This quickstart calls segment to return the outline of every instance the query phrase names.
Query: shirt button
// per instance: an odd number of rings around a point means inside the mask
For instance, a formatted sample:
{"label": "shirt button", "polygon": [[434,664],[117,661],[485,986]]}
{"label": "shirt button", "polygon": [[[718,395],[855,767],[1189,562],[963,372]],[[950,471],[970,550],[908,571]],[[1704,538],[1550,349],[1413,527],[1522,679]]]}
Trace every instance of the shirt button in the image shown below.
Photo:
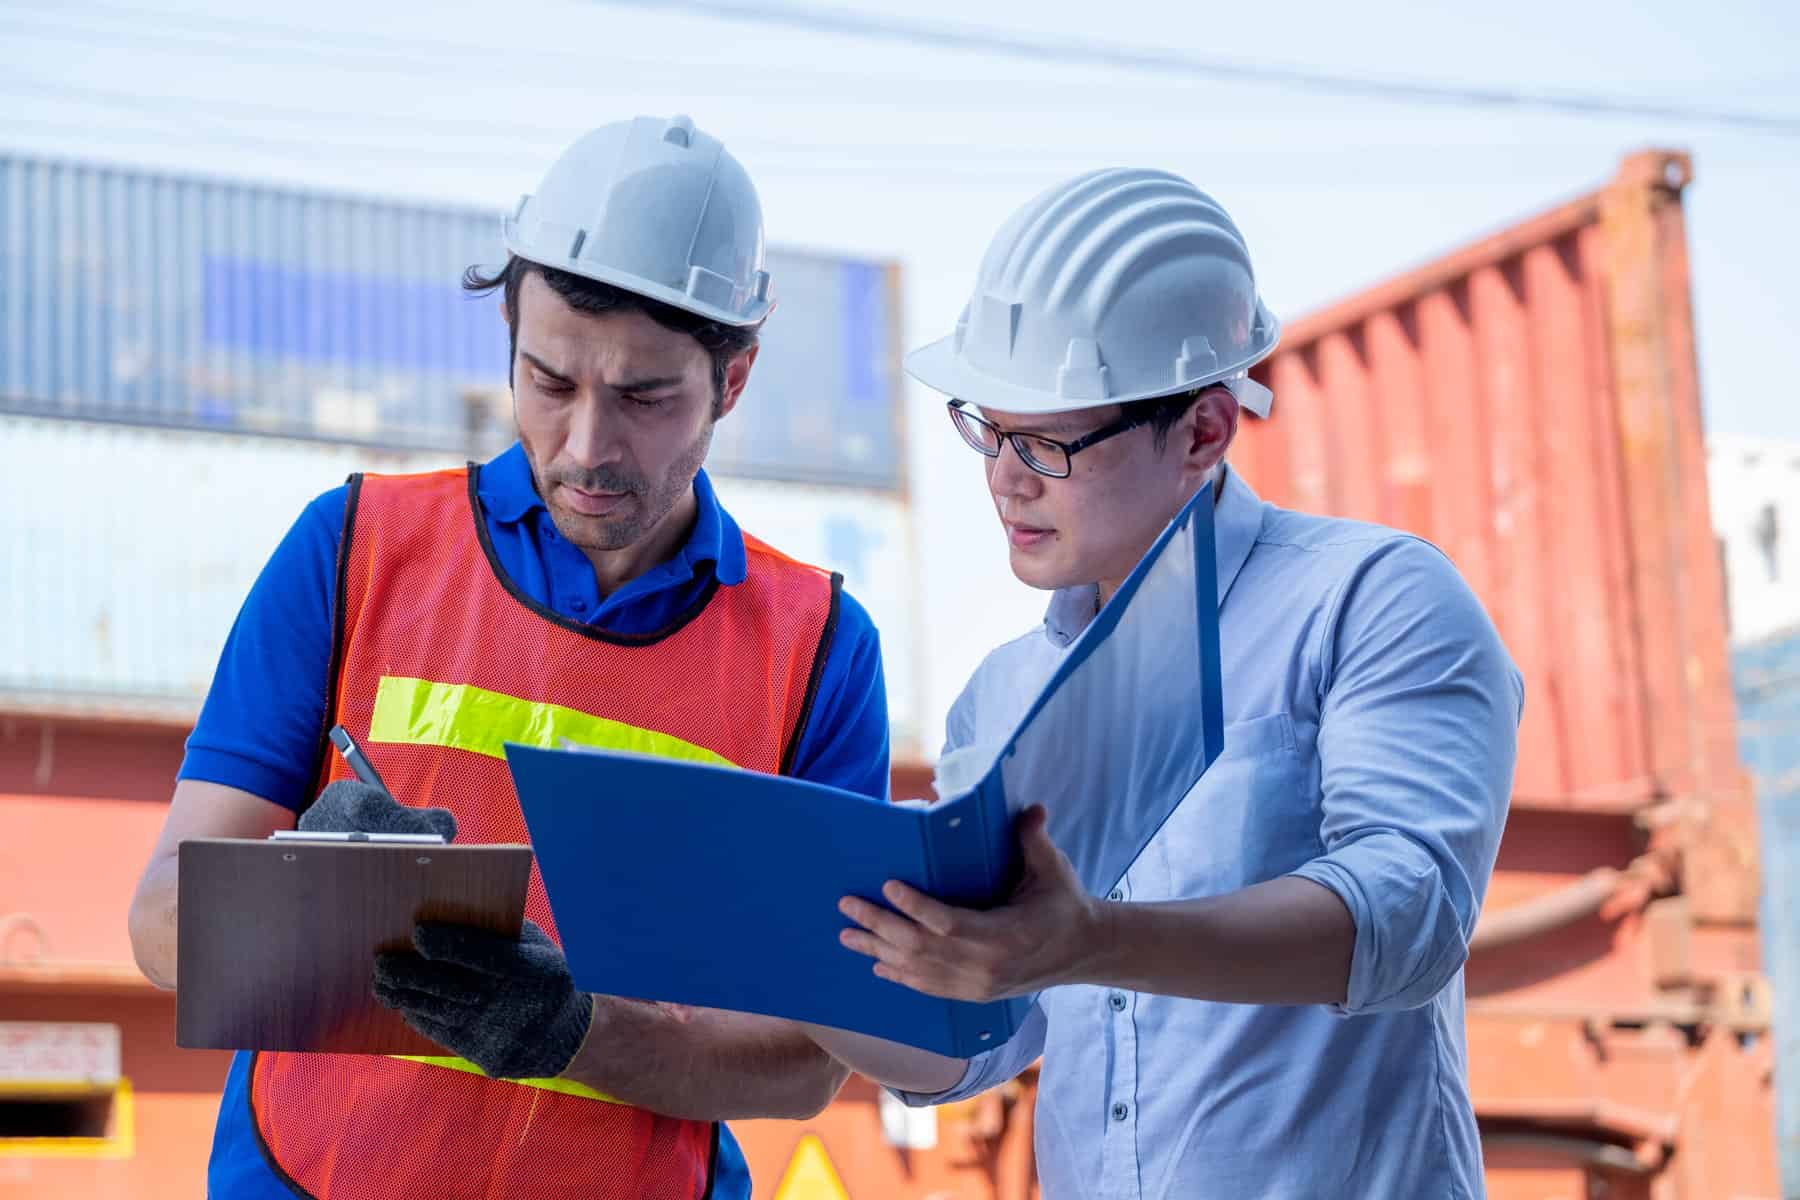
{"label": "shirt button", "polygon": [[1119,992],[1112,992],[1109,997],[1109,1001],[1110,1007],[1116,1012],[1125,1010],[1127,1002],[1125,995]]}
{"label": "shirt button", "polygon": [[1111,1109],[1111,1117],[1116,1122],[1123,1122],[1129,1117],[1129,1109],[1128,1105],[1122,1102],[1116,1102]]}
{"label": "shirt button", "polygon": [[588,606],[586,600],[579,598],[571,600],[571,606],[572,610],[578,613],[585,613]]}
{"label": "shirt button", "polygon": [[1116,888],[1108,894],[1108,899],[1112,901],[1121,901],[1123,897],[1122,889]]}

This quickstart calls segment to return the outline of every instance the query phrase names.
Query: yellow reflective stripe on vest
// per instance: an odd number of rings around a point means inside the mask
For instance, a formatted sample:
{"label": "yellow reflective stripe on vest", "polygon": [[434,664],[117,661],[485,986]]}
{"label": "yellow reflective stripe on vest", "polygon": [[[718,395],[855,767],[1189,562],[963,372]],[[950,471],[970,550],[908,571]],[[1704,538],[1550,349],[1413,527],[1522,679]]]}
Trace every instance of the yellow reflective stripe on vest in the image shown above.
{"label": "yellow reflective stripe on vest", "polygon": [[465,684],[448,684],[413,678],[383,676],[378,685],[369,738],[372,742],[454,748],[503,760],[507,741],[543,748],[556,748],[563,737],[579,745],[717,765],[736,766],[730,760],[704,747],[664,733],[587,714],[564,706],[532,701]]}
{"label": "yellow reflective stripe on vest", "polygon": [[[445,684],[417,678],[385,676],[379,681],[368,741],[378,743],[421,745],[458,749],[503,760],[506,741],[553,749],[565,738],[579,745],[734,767],[728,759],[708,749],[664,733],[590,715],[564,706],[532,701],[469,685]],[[616,1104],[625,1103],[578,1082],[555,1077],[499,1081]],[[457,1056],[393,1056],[398,1059],[487,1077],[480,1067]]]}
{"label": "yellow reflective stripe on vest", "polygon": [[[497,1081],[616,1104],[626,1103],[575,1081],[559,1078],[504,1079]],[[489,1078],[482,1069],[471,1062],[455,1056],[418,1056],[394,1055],[389,1057],[463,1072]]]}

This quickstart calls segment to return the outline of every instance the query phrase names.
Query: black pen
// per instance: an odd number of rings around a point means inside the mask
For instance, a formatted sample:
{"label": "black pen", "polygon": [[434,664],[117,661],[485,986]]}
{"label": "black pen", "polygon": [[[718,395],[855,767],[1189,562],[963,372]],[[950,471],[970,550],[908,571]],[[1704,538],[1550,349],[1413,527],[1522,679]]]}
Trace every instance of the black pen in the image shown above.
{"label": "black pen", "polygon": [[328,738],[350,767],[358,780],[379,790],[390,799],[394,799],[379,774],[349,733],[342,725],[336,725],[329,731]]}

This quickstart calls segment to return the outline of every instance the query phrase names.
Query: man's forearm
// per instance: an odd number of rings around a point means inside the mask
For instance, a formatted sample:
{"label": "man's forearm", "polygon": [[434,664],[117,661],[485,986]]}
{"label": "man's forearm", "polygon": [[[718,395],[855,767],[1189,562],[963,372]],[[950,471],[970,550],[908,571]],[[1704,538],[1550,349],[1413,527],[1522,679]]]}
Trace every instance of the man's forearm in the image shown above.
{"label": "man's forearm", "polygon": [[171,857],[153,861],[147,868],[139,883],[130,905],[128,921],[130,936],[137,965],[146,977],[159,988],[170,989],[176,987],[178,911],[177,860]]}
{"label": "man's forearm", "polygon": [[597,997],[590,1034],[562,1077],[587,1085],[619,1100],[667,1116],[696,1120],[721,1120],[766,1117],[798,1119],[814,1116],[837,1094],[849,1072],[793,1024],[773,1018],[703,1009],[682,1009],[608,997]]}
{"label": "man's forearm", "polygon": [[880,1083],[904,1091],[928,1095],[946,1091],[961,1081],[969,1065],[966,1060],[944,1056],[912,1047],[837,1028],[802,1025],[815,1043],[847,1067]]}
{"label": "man's forearm", "polygon": [[1350,914],[1334,893],[1306,879],[1283,877],[1222,896],[1172,902],[1107,904],[1094,938],[1066,981],[1106,985],[1155,994],[1225,1002],[1267,1005],[1341,1003],[1346,997],[1356,930]]}
{"label": "man's forearm", "polygon": [[160,988],[175,988],[177,980],[179,846],[183,841],[196,838],[264,838],[277,829],[293,828],[295,820],[292,810],[248,792],[228,786],[194,779],[178,780],[162,829],[134,893],[127,917],[135,958],[141,971]]}

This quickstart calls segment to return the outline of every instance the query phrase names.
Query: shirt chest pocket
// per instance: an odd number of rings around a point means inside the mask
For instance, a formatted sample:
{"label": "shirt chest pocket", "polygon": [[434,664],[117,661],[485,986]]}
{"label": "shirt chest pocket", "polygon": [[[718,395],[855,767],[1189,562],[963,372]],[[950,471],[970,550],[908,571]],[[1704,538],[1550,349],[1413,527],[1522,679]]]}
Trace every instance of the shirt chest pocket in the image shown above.
{"label": "shirt chest pocket", "polygon": [[1283,875],[1322,854],[1320,801],[1315,748],[1316,726],[1296,723],[1288,714],[1281,713],[1226,725],[1223,751],[1165,824],[1133,872],[1133,899],[1150,899],[1146,888],[1164,887],[1166,898],[1185,898],[1226,893]]}

